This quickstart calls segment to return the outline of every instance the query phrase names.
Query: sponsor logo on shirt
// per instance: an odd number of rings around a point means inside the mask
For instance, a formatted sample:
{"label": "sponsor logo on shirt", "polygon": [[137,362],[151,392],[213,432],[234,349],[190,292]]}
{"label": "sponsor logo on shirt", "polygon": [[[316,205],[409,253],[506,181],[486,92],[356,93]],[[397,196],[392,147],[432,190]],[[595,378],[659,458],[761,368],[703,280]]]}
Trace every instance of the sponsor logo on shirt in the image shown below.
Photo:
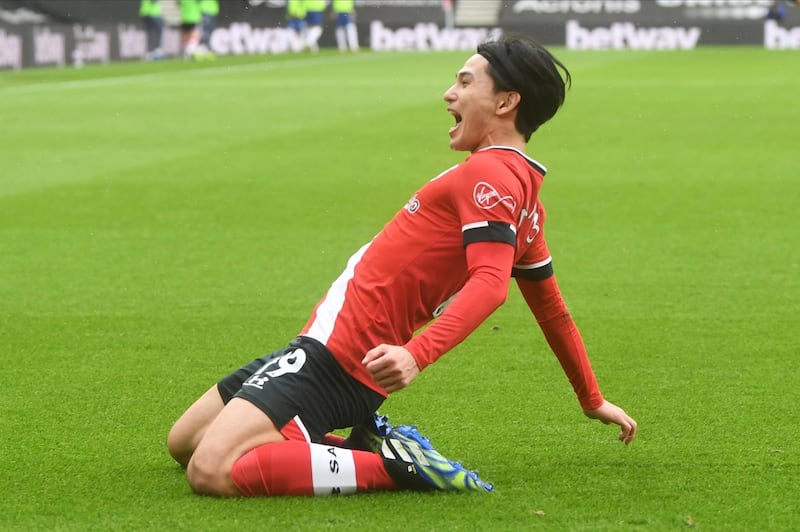
{"label": "sponsor logo on shirt", "polygon": [[415,194],[406,204],[404,207],[409,213],[413,214],[418,211],[420,206],[420,202]]}
{"label": "sponsor logo on shirt", "polygon": [[512,211],[516,208],[516,203],[512,196],[501,196],[491,184],[481,181],[476,184],[473,191],[473,198],[477,206],[482,209],[491,209],[501,203],[507,207]]}

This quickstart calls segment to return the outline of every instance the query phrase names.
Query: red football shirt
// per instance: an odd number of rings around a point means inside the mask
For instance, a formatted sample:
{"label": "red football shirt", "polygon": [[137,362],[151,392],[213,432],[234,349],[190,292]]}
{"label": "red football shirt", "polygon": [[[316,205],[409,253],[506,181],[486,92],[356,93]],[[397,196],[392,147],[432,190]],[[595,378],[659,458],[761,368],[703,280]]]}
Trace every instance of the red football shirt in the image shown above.
{"label": "red football shirt", "polygon": [[[532,279],[548,277],[552,272],[549,253],[540,232],[544,221],[544,210],[537,198],[546,168],[514,148],[494,146],[470,154],[464,162],[447,170],[424,185],[372,240],[351,256],[345,269],[315,308],[312,315],[300,334],[311,337],[326,345],[344,368],[362,383],[380,393],[385,394],[361,363],[366,352],[379,344],[406,345],[422,369],[452,347],[450,339],[426,337],[437,335],[430,327],[415,338],[413,334],[440,314],[468,280],[466,246],[476,242],[503,242],[514,246],[514,273]],[[481,322],[493,311],[477,305],[474,311]],[[471,325],[455,334],[455,344],[475,328]],[[508,279],[512,274],[509,263]]]}

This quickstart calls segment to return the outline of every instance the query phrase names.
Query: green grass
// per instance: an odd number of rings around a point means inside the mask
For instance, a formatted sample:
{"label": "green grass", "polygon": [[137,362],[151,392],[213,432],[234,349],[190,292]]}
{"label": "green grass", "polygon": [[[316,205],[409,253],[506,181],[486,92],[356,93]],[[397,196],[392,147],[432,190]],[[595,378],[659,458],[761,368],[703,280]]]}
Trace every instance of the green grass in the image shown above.
{"label": "green grass", "polygon": [[617,442],[615,430],[584,419],[567,382],[517,292],[474,335],[383,406],[383,411],[398,422],[416,422],[444,453],[459,459],[496,484],[494,495],[382,493],[337,498],[222,500],[193,496],[163,443],[170,425],[192,400],[224,373],[292,338],[351,252],[375,234],[421,184],[465,156],[447,150],[447,130],[452,123],[441,97],[468,54],[379,54],[228,58],[212,63],[126,64],[0,74],[0,346],[3,386],[0,396],[0,530],[206,530],[255,529],[422,530],[788,530],[800,528],[796,491],[800,481],[797,350],[800,261],[797,169],[800,79],[796,54],[749,48],[706,48],[691,52],[558,53],[575,76],[565,109],[530,142],[529,153],[551,169],[541,194],[548,208],[548,237],[561,287],[586,340],[602,390],[640,422],[640,435],[629,449]]}

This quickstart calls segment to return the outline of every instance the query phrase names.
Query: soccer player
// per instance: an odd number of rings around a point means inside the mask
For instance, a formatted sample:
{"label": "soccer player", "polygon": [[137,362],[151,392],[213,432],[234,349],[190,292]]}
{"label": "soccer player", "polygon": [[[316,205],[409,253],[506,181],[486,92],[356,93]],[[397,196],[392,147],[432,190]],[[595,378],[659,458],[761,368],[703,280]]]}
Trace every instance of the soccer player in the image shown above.
{"label": "soccer player", "polygon": [[219,0],[200,0],[198,6],[201,14],[200,33],[199,46],[196,55],[196,59],[215,59],[216,55],[212,50],[210,42],[211,36],[216,27],[216,21],[219,14],[220,7]]}
{"label": "soccer player", "polygon": [[304,0],[304,4],[306,12],[306,31],[305,35],[306,43],[306,47],[312,52],[318,52],[319,48],[318,42],[323,32],[323,23],[324,13],[326,6],[326,0]]}
{"label": "soccer player", "polygon": [[[389,394],[409,386],[420,372],[462,341],[505,301],[512,276],[572,385],[585,416],[620,426],[619,440],[631,443],[638,427],[627,413],[602,397],[579,332],[562,299],[544,236],[545,212],[538,195],[546,168],[524,153],[531,135],[559,110],[572,77],[552,54],[527,36],[507,35],[481,44],[456,74],[455,82],[443,95],[454,124],[449,130],[450,148],[470,153],[464,161],[424,184],[375,237],[352,255],[345,268],[313,310],[307,324],[286,347],[246,365],[215,384],[186,411],[169,432],[168,447],[173,457],[187,468],[187,479],[194,492],[220,496],[316,495],[374,490],[419,489],[492,491],[490,484],[442,455],[411,426],[394,427],[374,413]],[[331,434],[331,430],[353,426],[348,439]]]}
{"label": "soccer player", "polygon": [[199,28],[202,18],[202,14],[200,7],[199,0],[179,0],[181,47],[181,52],[184,59],[192,59],[198,50],[200,39],[200,33]]}
{"label": "soccer player", "polygon": [[151,60],[162,59],[164,55],[162,48],[164,26],[164,22],[162,16],[162,7],[159,0],[141,0],[140,5],[139,15],[143,23],[147,37],[147,51],[145,55],[145,60]]}
{"label": "soccer player", "polygon": [[294,31],[305,42],[306,23],[305,21],[306,13],[305,0],[288,0],[286,10],[286,16],[288,23],[288,27]]}
{"label": "soccer player", "polygon": [[350,51],[355,52],[359,51],[359,43],[355,17],[354,0],[333,0],[332,5],[332,11],[335,17],[336,23],[336,28],[335,32],[338,50],[342,52]]}

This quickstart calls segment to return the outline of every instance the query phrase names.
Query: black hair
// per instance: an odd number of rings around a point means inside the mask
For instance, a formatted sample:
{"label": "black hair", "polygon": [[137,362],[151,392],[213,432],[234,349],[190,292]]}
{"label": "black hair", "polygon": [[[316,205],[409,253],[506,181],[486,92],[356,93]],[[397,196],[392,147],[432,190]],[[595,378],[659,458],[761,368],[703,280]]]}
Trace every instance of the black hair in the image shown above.
{"label": "black hair", "polygon": [[[564,101],[566,90],[571,84],[571,75],[564,65],[549,52],[546,48],[530,37],[520,34],[509,33],[482,43],[477,47],[477,53],[485,58],[489,63],[488,72],[494,83],[496,91],[511,91],[518,92],[521,98],[515,123],[516,129],[524,135],[526,143],[531,136],[541,125],[554,116]],[[564,73],[563,78],[559,69]]]}

